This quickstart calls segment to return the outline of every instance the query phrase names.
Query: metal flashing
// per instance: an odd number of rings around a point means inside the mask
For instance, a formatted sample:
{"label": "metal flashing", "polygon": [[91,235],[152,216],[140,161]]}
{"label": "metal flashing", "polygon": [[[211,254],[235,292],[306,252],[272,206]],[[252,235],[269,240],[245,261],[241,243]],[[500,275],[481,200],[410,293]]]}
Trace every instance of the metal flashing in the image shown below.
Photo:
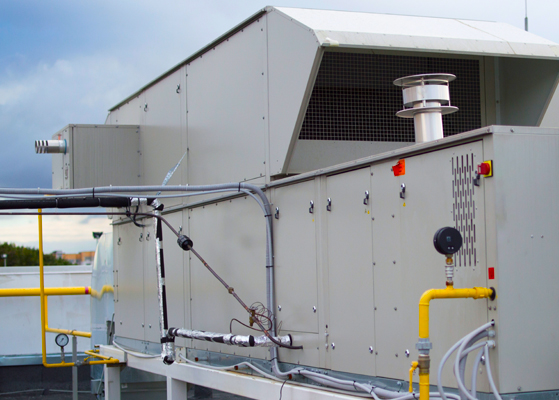
{"label": "metal flashing", "polygon": [[314,30],[322,46],[330,46],[354,48],[408,50],[419,52],[431,51],[449,53],[535,58],[559,59],[559,45],[548,40],[508,24],[496,22],[415,16],[409,16],[342,11],[281,8],[275,9]]}

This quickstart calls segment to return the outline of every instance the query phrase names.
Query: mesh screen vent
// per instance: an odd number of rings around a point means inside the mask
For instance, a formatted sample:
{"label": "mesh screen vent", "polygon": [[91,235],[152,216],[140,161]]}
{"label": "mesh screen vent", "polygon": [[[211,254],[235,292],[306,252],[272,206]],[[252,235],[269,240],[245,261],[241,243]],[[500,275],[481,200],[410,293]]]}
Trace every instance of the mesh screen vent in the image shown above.
{"label": "mesh screen vent", "polygon": [[396,117],[395,113],[403,108],[401,88],[392,85],[395,79],[410,75],[428,73],[452,73],[458,78],[450,84],[450,95],[451,103],[460,109],[457,113],[443,117],[443,129],[447,136],[481,127],[480,82],[479,61],[470,59],[446,58],[326,52],[323,57],[299,136],[300,140],[332,140],[414,142],[415,138],[413,121]]}
{"label": "mesh screen vent", "polygon": [[455,228],[459,230],[463,238],[463,244],[461,249],[455,256],[455,266],[476,266],[477,254],[476,246],[475,203],[475,187],[473,183],[473,178],[475,177],[474,154],[468,154],[453,157],[452,162],[453,184],[453,217],[455,224]]}

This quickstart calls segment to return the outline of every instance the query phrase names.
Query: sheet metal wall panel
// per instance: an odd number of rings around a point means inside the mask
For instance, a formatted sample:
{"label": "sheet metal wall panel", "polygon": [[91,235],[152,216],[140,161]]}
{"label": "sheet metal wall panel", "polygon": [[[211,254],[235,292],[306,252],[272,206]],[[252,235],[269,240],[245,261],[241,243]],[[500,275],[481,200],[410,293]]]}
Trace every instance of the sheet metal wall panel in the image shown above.
{"label": "sheet metal wall panel", "polygon": [[[245,196],[234,200],[211,204],[201,207],[191,209],[189,213],[189,222],[190,236],[197,251],[206,261],[235,291],[248,306],[255,302],[266,304],[266,274],[265,241],[266,229],[262,211],[253,199]],[[190,260],[192,328],[202,330],[225,333],[229,332],[232,318],[248,323],[248,314],[226,289],[203,265],[194,255],[189,253]],[[268,350],[263,348],[242,348],[225,346],[207,342],[193,341],[193,348],[263,358],[268,357]],[[233,333],[252,334],[256,333],[233,322]]]}
{"label": "sheet metal wall panel", "polygon": [[265,16],[267,20],[268,68],[269,102],[270,170],[271,175],[286,173],[289,160],[288,155],[298,135],[299,119],[303,118],[306,107],[304,103],[312,91],[313,71],[320,57],[318,41],[312,31],[288,18],[282,13],[273,10]]}
{"label": "sheet metal wall panel", "polygon": [[281,329],[281,335],[291,334],[294,345],[302,345],[303,349],[301,350],[279,349],[279,358],[281,362],[314,367],[325,367],[320,364],[320,347],[324,345],[323,335],[319,334],[290,331]]}
{"label": "sheet metal wall panel", "polygon": [[[165,279],[167,298],[168,322],[170,327],[185,327],[185,305],[188,304],[186,300],[189,295],[188,288],[184,286],[185,278],[184,257],[188,256],[177,244],[177,238],[166,225],[163,225],[163,243],[165,267]],[[163,217],[178,231],[180,226],[184,227],[183,220],[183,211],[166,214]],[[176,338],[176,345],[185,345],[187,340],[183,338]],[[186,235],[187,230],[183,228],[183,231]]]}
{"label": "sheet metal wall panel", "polygon": [[[145,100],[144,106],[147,105],[143,112],[143,122],[140,136],[143,161],[142,185],[161,185],[167,174],[177,163],[186,151],[183,147],[183,133],[181,115],[185,110],[181,109],[181,92],[177,93],[177,87],[181,82],[181,75],[185,70],[180,69],[150,88],[143,93]],[[183,183],[182,168],[177,168],[167,185],[177,185]],[[166,207],[182,203],[181,197],[174,199],[163,199]],[[187,164],[186,156],[182,163]]]}
{"label": "sheet metal wall panel", "polygon": [[279,208],[279,218],[274,220],[274,263],[276,294],[276,304],[282,308],[277,314],[278,323],[284,330],[301,332],[318,333],[318,308],[316,246],[315,214],[309,213],[310,201],[316,201],[315,184],[314,180],[275,189],[272,194],[273,205],[272,210]]}
{"label": "sheet metal wall panel", "polygon": [[376,376],[375,365],[375,355],[370,353],[369,347],[375,347],[375,332],[372,253],[371,249],[372,237],[370,206],[364,205],[365,191],[370,191],[370,168],[362,169],[328,177],[326,181],[327,197],[331,199],[331,211],[327,212],[327,234],[328,270],[329,276],[328,297],[330,312],[327,321],[329,333],[331,368],[335,370]]}
{"label": "sheet metal wall panel", "polygon": [[114,227],[115,275],[115,321],[116,335],[123,337],[140,340],[144,340],[144,330],[142,326],[144,322],[144,284],[142,244],[138,240],[139,234],[142,230],[132,224],[119,225]]}
{"label": "sheet metal wall panel", "polygon": [[160,334],[159,319],[160,314],[157,290],[157,276],[155,252],[155,235],[152,218],[141,221],[146,226],[143,230],[143,238],[141,241],[143,256],[144,294],[144,321],[145,319],[144,332],[145,340],[152,342],[159,343],[161,338]]}
{"label": "sheet metal wall panel", "polygon": [[78,188],[117,185],[139,185],[139,130],[137,126],[76,125],[72,127],[72,145],[70,149],[72,162],[71,166],[73,178],[72,184],[74,188]]}
{"label": "sheet metal wall panel", "polygon": [[[556,287],[559,280],[559,270],[556,266],[559,255],[559,212],[557,206],[559,202],[559,187],[557,176],[559,169],[559,134],[537,133],[515,128],[506,133],[493,135],[494,155],[494,177],[483,179],[483,184],[494,188],[495,194],[494,222],[496,226],[497,263],[495,271],[498,288],[497,309],[499,388],[501,392],[516,392],[519,386],[525,391],[557,389],[557,377],[559,373],[559,342],[556,337],[559,330],[559,319],[556,309],[559,302],[559,293]],[[527,166],[543,165],[536,170]],[[528,367],[532,373],[526,373]]]}
{"label": "sheet metal wall panel", "polygon": [[108,115],[105,124],[126,124],[133,125],[140,124],[142,120],[143,110],[144,104],[141,99],[139,94],[138,96],[130,100],[126,103],[118,108],[110,112]]}
{"label": "sheet metal wall panel", "polygon": [[[454,189],[453,159],[467,157],[482,160],[482,146],[481,141],[469,144],[406,158],[406,175],[395,177],[391,169],[397,160],[373,166],[371,179],[373,198],[373,240],[375,291],[375,322],[377,338],[377,372],[379,376],[396,377],[409,367],[410,360],[416,359],[418,308],[419,299],[425,290],[445,287],[444,256],[438,254],[432,244],[433,234],[441,227],[454,225]],[[487,321],[487,300],[453,299],[453,300],[432,300],[430,308],[430,339],[433,344],[432,365],[437,366],[444,353],[460,338]],[[483,192],[480,188],[473,196],[476,208],[476,251],[477,261],[469,265],[455,268],[455,288],[486,286],[486,265],[485,261]],[[446,368],[443,375],[443,385],[455,386],[451,368]],[[406,184],[405,199],[400,198],[401,184]],[[480,390],[488,390],[487,382],[480,379]],[[411,357],[404,356],[406,349],[410,351]]]}
{"label": "sheet metal wall panel", "polygon": [[[74,179],[71,173],[70,175],[70,155],[69,152],[65,154],[52,155],[52,189],[70,189],[70,181]],[[67,142],[68,149],[71,148],[72,139],[71,126],[67,125],[62,129],[53,135],[52,135],[51,139],[58,140],[66,140]]]}
{"label": "sheet metal wall panel", "polygon": [[547,110],[548,103],[555,91],[559,74],[559,63],[555,60],[539,60],[516,58],[500,58],[499,63],[499,76],[501,121],[497,123],[505,125],[514,125],[535,126],[540,123]]}
{"label": "sheet metal wall panel", "polygon": [[267,111],[266,38],[264,27],[264,19],[260,19],[216,46],[215,49],[194,60],[187,65],[188,138],[189,154],[188,164],[190,184],[209,184],[236,181],[251,180],[264,183],[266,152],[265,144],[268,130]]}

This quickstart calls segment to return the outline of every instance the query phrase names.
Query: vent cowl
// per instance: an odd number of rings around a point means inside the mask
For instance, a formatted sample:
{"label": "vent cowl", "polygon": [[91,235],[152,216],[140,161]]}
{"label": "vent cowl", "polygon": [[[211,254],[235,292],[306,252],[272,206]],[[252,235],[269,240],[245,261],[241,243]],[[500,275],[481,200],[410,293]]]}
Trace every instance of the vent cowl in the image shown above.
{"label": "vent cowl", "polygon": [[452,74],[423,74],[404,77],[395,80],[394,85],[399,86],[403,88],[403,93],[404,109],[396,113],[397,116],[403,118],[413,118],[414,122],[416,143],[421,143],[444,138],[442,115],[458,112],[458,108],[450,105],[449,83],[457,77]]}

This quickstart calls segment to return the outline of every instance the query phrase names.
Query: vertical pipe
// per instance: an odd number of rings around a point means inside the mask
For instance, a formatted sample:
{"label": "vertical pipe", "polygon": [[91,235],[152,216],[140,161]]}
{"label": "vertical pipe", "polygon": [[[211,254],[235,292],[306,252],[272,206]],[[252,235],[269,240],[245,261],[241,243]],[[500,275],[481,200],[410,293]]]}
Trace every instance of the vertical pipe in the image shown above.
{"label": "vertical pipe", "polygon": [[174,361],[174,337],[167,336],[168,322],[166,297],[165,278],[164,260],[163,251],[163,232],[161,223],[158,216],[160,216],[164,206],[155,200],[153,204],[155,217],[153,219],[156,239],[155,242],[156,250],[155,248],[156,258],[158,298],[159,302],[160,316],[159,320],[163,362],[168,365],[172,364]]}
{"label": "vertical pipe", "polygon": [[74,400],[78,400],[78,368],[76,364],[77,364],[77,338],[76,336],[72,336],[72,364],[73,362],[72,371],[72,399]]}
{"label": "vertical pipe", "polygon": [[47,366],[46,351],[45,324],[46,324],[45,307],[46,300],[45,296],[44,279],[44,271],[43,248],[42,223],[42,209],[38,209],[38,224],[39,246],[39,255],[40,277],[40,291],[41,313],[41,329],[42,351],[42,361],[44,366]]}

